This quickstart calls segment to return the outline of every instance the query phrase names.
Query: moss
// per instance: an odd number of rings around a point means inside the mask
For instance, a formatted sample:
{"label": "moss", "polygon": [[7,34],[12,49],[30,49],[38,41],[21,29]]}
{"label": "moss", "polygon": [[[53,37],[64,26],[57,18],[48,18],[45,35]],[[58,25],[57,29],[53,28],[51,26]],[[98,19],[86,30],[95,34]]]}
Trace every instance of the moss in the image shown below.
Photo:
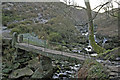
{"label": "moss", "polygon": [[89,37],[90,43],[96,53],[97,51],[98,55],[100,53],[104,53],[102,52],[107,51],[105,49],[96,44],[95,39],[94,41],[94,36],[91,34]]}
{"label": "moss", "polygon": [[[87,75],[83,78],[87,78],[85,79],[89,80],[94,78],[96,80],[107,80],[108,78],[108,76],[106,72],[105,71],[106,69],[103,65],[96,61],[91,59],[87,59],[87,61],[86,59],[82,67],[79,72],[80,73],[83,75]],[[77,76],[80,78],[81,78],[81,76]],[[84,73],[85,72],[87,73]]]}
{"label": "moss", "polygon": [[103,66],[99,63],[98,62],[94,62],[94,65],[91,66],[88,72],[88,78],[96,78],[100,79],[100,80],[105,78],[106,77],[108,76],[103,72],[104,70]]}
{"label": "moss", "polygon": [[107,50],[103,53],[98,54],[97,58],[100,58],[108,60],[113,60],[117,57],[120,56],[119,51],[118,51],[120,48],[120,47],[116,47],[118,48],[115,48],[111,50]]}

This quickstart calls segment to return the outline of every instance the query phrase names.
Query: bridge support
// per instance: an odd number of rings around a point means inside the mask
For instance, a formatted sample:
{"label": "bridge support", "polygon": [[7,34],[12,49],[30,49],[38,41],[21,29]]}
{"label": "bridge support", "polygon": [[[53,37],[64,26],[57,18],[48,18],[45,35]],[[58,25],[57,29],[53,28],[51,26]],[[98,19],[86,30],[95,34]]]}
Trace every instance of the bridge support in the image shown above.
{"label": "bridge support", "polygon": [[32,78],[42,79],[43,78],[50,78],[51,77],[53,73],[52,60],[51,58],[44,56],[39,56],[39,60],[40,62],[39,67],[32,76]]}
{"label": "bridge support", "polygon": [[19,48],[16,48],[14,54],[14,60],[16,60],[17,59],[18,49]]}
{"label": "bridge support", "polygon": [[18,52],[18,48],[15,48],[15,44],[18,43],[24,42],[23,41],[23,35],[21,33],[19,36],[17,32],[14,32],[12,38],[12,47],[16,49],[15,53],[14,54],[14,59],[18,58],[17,57]]}
{"label": "bridge support", "polygon": [[48,57],[44,56],[41,56],[40,61],[41,66],[42,64],[42,70],[45,71],[46,71],[53,68],[52,65],[52,59]]}

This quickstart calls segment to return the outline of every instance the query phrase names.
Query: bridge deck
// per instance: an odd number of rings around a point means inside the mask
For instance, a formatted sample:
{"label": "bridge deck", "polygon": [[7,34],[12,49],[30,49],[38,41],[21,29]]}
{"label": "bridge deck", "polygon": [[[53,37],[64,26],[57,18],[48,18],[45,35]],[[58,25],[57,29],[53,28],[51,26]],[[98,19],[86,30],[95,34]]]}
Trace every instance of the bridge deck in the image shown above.
{"label": "bridge deck", "polygon": [[53,59],[67,60],[73,61],[77,61],[80,62],[85,60],[85,57],[82,55],[74,53],[63,52],[61,51],[53,50],[41,47],[35,46],[30,44],[24,43],[18,43],[14,46],[17,48],[24,50],[29,51],[43,55],[49,57]]}

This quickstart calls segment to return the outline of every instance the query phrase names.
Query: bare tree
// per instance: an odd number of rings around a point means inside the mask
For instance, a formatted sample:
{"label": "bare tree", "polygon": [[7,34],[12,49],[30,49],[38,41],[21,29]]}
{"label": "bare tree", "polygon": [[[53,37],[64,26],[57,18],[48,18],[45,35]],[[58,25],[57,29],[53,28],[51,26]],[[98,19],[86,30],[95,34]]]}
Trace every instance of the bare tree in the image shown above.
{"label": "bare tree", "polygon": [[89,24],[88,22],[89,26],[89,31],[88,29],[89,33],[89,42],[92,47],[94,50],[95,51],[98,53],[101,53],[105,51],[106,50],[98,45],[97,44],[95,41],[94,36],[94,32],[93,28],[94,30],[93,19],[91,11],[91,8],[89,0],[84,0],[87,10],[88,20],[89,18]]}
{"label": "bare tree", "polygon": [[[106,50],[100,46],[95,42],[94,35],[94,29],[93,31],[94,27],[93,20],[95,19],[101,9],[105,7],[103,6],[107,6],[107,9],[111,3],[111,0],[109,0],[105,3],[101,5],[99,5],[92,10],[94,10],[98,8],[99,8],[97,12],[93,17],[92,15],[91,11],[92,12],[90,4],[90,1],[88,0],[84,0],[86,7],[86,8],[78,5],[74,3],[76,2],[73,2],[73,4],[70,4],[70,0],[69,1],[69,4],[68,1],[69,0],[65,0],[63,1],[67,4],[68,3],[69,6],[73,6],[73,7],[85,9],[87,12],[88,18],[88,22],[87,22],[84,24],[80,24],[80,26],[84,26],[89,24],[89,29],[88,27],[89,35],[89,42],[92,47],[94,50],[95,51],[98,53],[102,53]],[[75,20],[74,17],[73,19]],[[108,8],[107,10],[109,10]],[[78,24],[78,26],[79,26],[79,25]]]}

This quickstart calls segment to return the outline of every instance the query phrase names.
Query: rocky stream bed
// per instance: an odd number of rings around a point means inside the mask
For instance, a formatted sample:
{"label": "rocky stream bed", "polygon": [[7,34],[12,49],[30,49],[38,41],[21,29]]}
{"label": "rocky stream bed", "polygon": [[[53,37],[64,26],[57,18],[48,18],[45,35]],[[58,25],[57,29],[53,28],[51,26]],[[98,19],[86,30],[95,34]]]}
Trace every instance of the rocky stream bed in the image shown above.
{"label": "rocky stream bed", "polygon": [[[40,63],[38,59],[38,55],[34,53],[30,52],[23,51],[21,50],[20,49],[19,54],[16,59],[14,53],[15,53],[15,49],[10,46],[11,45],[7,45],[9,44],[1,46],[3,47],[3,53],[2,51],[3,57],[3,66],[2,64],[3,72],[3,79],[10,80],[7,78],[15,78],[16,80],[20,79],[21,80],[27,80],[32,78],[36,78],[35,77],[37,73],[37,76],[42,76],[41,77],[44,75],[40,74],[41,73],[46,73],[44,72],[40,72],[42,71],[38,68],[40,67],[39,63]],[[80,54],[84,56],[86,55],[89,59],[93,59],[104,66],[103,68],[107,69],[104,71],[107,72],[107,76],[111,79],[116,79],[120,78],[120,74],[119,70],[120,66],[120,62],[119,64],[120,59],[119,55],[113,56],[113,59],[111,58],[107,60],[104,58],[106,56],[97,58],[94,56],[97,56],[95,52],[92,51],[91,46],[87,43],[82,46],[83,47],[76,45],[76,46],[74,45],[71,51],[71,53],[73,52],[77,54]],[[77,74],[84,66],[83,67],[83,63],[71,62],[60,60],[53,60],[52,58],[52,63],[53,69],[52,74],[46,76],[44,77],[48,77],[52,79],[56,79],[65,80],[69,78],[76,78],[78,77]],[[117,38],[111,39],[113,38],[107,37],[106,36],[107,40],[105,38],[101,37],[98,38],[98,35],[95,36],[97,36],[96,40],[99,41],[98,45],[99,43],[102,47],[102,42],[105,42],[104,45],[105,48],[108,49],[114,49],[112,48],[117,47],[118,41],[117,43]],[[2,30],[3,34],[7,34],[11,31],[5,28]],[[70,51],[68,47],[66,50],[66,51]],[[10,35],[5,35],[5,37],[8,37]],[[101,41],[100,40],[101,38],[105,40]],[[112,56],[111,53],[108,57]],[[6,41],[3,41],[3,45],[4,43]],[[38,74],[37,72],[39,72],[39,75]],[[81,45],[83,45],[82,43]],[[108,52],[107,54],[109,54]],[[115,54],[114,52],[113,54]],[[118,52],[119,54],[119,51]]]}

